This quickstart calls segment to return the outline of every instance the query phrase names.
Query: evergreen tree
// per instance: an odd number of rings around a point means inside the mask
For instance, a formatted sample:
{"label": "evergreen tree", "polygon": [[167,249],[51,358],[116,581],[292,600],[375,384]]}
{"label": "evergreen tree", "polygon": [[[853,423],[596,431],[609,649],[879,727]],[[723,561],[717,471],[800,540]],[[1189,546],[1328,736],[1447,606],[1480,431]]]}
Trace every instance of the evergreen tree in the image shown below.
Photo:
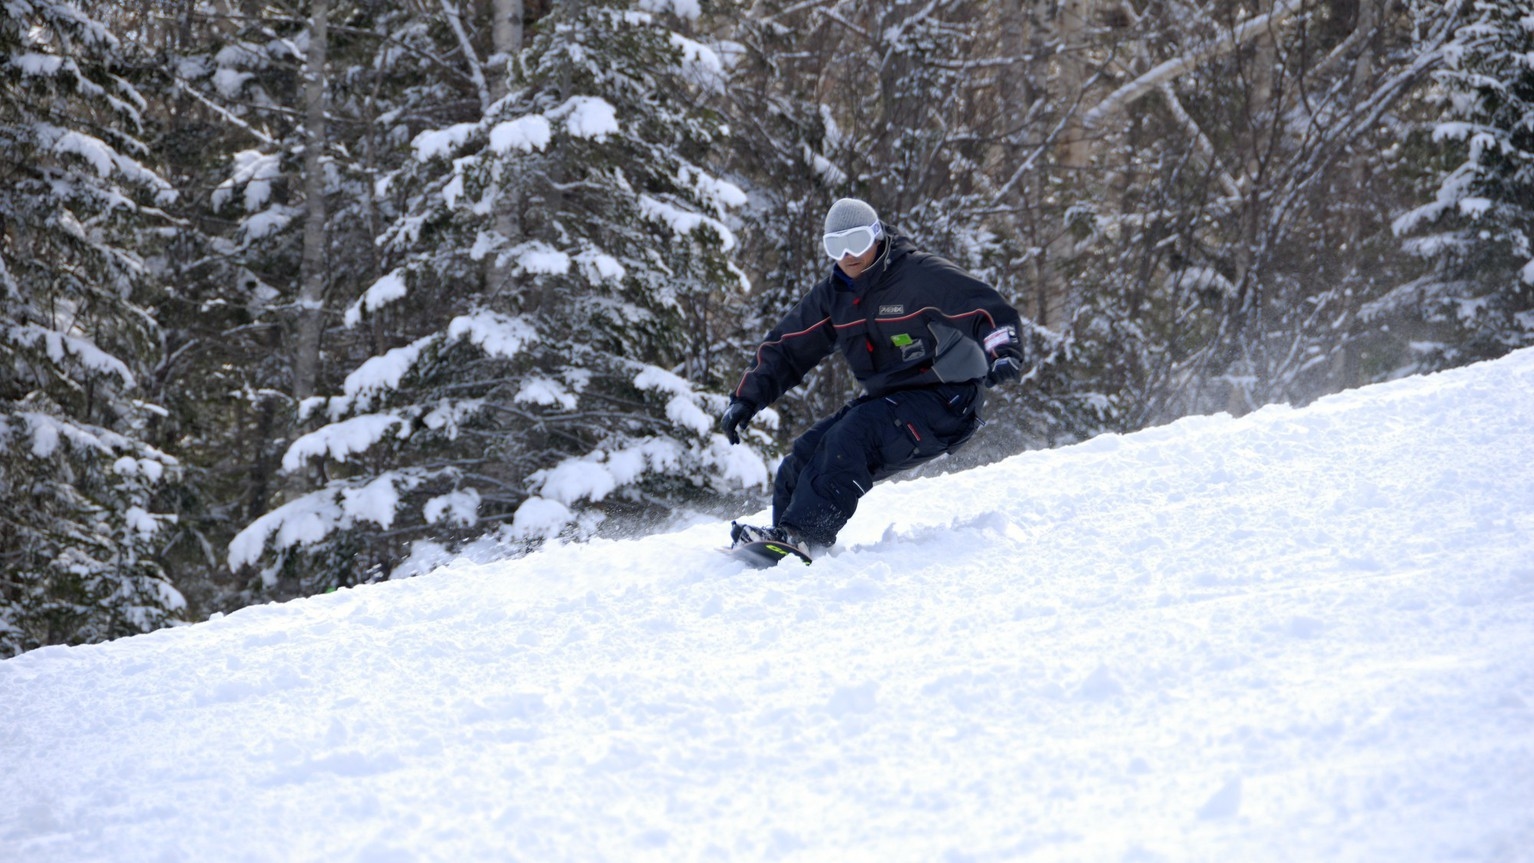
{"label": "evergreen tree", "polygon": [[1434,339],[1420,359],[1420,369],[1441,368],[1496,357],[1534,342],[1534,14],[1524,0],[1476,0],[1470,22],[1459,28],[1444,52],[1445,66],[1437,75],[1443,112],[1432,132],[1433,141],[1450,143],[1435,199],[1402,215],[1395,224],[1397,232],[1407,236],[1407,249],[1431,262],[1431,273],[1399,292],[1415,301]]}
{"label": "evergreen tree", "polygon": [[509,93],[460,123],[419,133],[410,142],[413,164],[387,180],[402,215],[383,237],[391,271],[359,295],[344,315],[347,325],[382,330],[390,347],[355,367],[336,396],[305,405],[320,426],[294,443],[283,460],[287,472],[323,471],[327,484],[260,517],[231,544],[231,564],[253,563],[270,548],[269,579],[298,568],[322,580],[357,581],[394,569],[408,543],[419,541],[416,561],[504,522],[500,537],[513,543],[589,533],[610,513],[664,512],[700,494],[721,492],[766,480],[762,460],[731,449],[713,428],[724,398],[700,390],[722,388],[713,355],[719,298],[744,287],[730,259],[736,239],[723,220],[744,195],[706,166],[708,150],[724,141],[724,125],[700,103],[722,68],[715,50],[684,35],[690,4],[609,2],[557,4],[511,67]]}
{"label": "evergreen tree", "polygon": [[[483,105],[476,82],[484,83],[469,22],[444,18],[458,4],[403,5],[333,1],[263,8],[253,15],[230,14],[225,3],[189,16],[164,54],[168,77],[160,143],[175,172],[187,226],[168,243],[160,263],[166,288],[165,317],[173,357],[167,431],[180,442],[195,482],[180,501],[184,515],[171,550],[192,599],[205,611],[238,607],[257,599],[302,595],[312,589],[303,569],[289,568],[287,580],[263,580],[248,572],[230,572],[223,549],[241,529],[272,508],[323,485],[324,476],[282,471],[283,454],[307,430],[300,419],[301,396],[312,388],[334,392],[348,370],[389,343],[383,319],[361,327],[343,327],[342,306],[379,279],[384,256],[374,240],[399,213],[385,181],[408,157],[411,132]],[[347,549],[335,560],[310,561],[322,570],[351,571],[357,549]],[[323,21],[325,52],[316,52],[315,32]],[[308,120],[318,114],[324,134],[312,135]]]}
{"label": "evergreen tree", "polygon": [[[180,519],[166,541],[165,561],[197,615],[230,610],[275,594],[230,573],[221,550],[240,528],[266,510],[285,489],[279,471],[282,452],[297,433],[294,367],[303,285],[308,196],[318,189],[330,214],[318,236],[329,252],[307,270],[347,292],[377,276],[372,238],[380,221],[372,209],[371,160],[376,156],[370,110],[395,92],[376,86],[394,69],[372,62],[398,32],[416,26],[409,16],[381,11],[371,18],[359,9],[378,5],[332,2],[328,13],[336,22],[325,83],[330,122],[320,148],[308,147],[303,119],[310,18],[307,3],[284,7],[141,0],[138,11],[116,3],[111,19],[121,28],[133,28],[155,53],[151,116],[154,146],[178,192],[179,229],[154,245],[151,263],[162,287],[155,301],[169,357],[157,376],[159,399],[170,413],[160,425],[161,440],[174,441],[188,481],[174,502]],[[306,151],[319,155],[320,182],[307,184]],[[332,339],[324,347],[340,357],[352,346]],[[402,38],[397,52],[411,58],[415,46]]]}
{"label": "evergreen tree", "polygon": [[174,197],[166,183],[141,161],[146,149],[136,136],[147,101],[121,73],[121,44],[106,28],[69,0],[10,2],[0,12],[0,237],[0,500],[0,656],[51,643],[95,641],[153,629],[175,618],[184,603],[155,561],[155,539],[167,517],[155,513],[154,494],[176,472],[176,460],[144,442],[157,408],[142,401],[140,382],[155,366],[160,332],[142,301],[144,262],[131,245],[135,226],[165,221],[157,208]]}

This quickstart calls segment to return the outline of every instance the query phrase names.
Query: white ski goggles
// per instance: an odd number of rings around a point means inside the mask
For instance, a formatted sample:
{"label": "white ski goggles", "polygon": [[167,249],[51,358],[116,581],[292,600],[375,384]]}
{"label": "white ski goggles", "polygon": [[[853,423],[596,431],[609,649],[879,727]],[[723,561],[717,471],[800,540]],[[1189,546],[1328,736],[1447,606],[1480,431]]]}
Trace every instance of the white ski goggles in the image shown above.
{"label": "white ski goggles", "polygon": [[883,234],[882,225],[877,221],[871,225],[855,227],[847,230],[823,234],[824,249],[830,258],[838,261],[847,256],[857,257],[866,253]]}

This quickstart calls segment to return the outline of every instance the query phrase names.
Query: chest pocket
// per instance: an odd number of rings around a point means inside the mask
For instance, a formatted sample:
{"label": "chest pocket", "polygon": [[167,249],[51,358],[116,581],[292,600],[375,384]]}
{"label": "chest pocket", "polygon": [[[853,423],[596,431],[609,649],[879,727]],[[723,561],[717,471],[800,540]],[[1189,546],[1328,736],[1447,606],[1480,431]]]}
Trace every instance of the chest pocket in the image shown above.
{"label": "chest pocket", "polygon": [[888,346],[892,362],[905,366],[918,362],[928,357],[930,352],[925,340],[908,332],[901,332],[887,336]]}
{"label": "chest pocket", "polygon": [[[919,364],[930,363],[933,356],[934,339],[925,323],[921,317],[912,316],[889,320],[873,319],[869,320],[870,344],[873,350],[875,366],[880,372],[906,368]],[[892,311],[903,307],[893,307]]]}
{"label": "chest pocket", "polygon": [[838,332],[838,336],[842,352],[855,376],[861,381],[876,369],[878,364],[875,354],[877,349],[870,335],[869,328],[866,325]]}

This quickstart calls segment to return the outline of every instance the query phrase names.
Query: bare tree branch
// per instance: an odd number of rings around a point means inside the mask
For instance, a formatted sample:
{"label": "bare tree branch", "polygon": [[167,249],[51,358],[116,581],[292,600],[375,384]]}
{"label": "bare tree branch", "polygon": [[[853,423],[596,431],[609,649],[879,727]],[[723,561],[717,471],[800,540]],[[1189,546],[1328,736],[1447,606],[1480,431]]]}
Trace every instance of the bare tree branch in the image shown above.
{"label": "bare tree branch", "polygon": [[1269,30],[1299,11],[1304,0],[1278,0],[1271,12],[1249,19],[1230,31],[1228,37],[1214,40],[1182,55],[1162,63],[1115,90],[1082,116],[1084,130],[1089,133],[1107,120],[1157,89],[1209,61],[1230,53],[1257,36]]}

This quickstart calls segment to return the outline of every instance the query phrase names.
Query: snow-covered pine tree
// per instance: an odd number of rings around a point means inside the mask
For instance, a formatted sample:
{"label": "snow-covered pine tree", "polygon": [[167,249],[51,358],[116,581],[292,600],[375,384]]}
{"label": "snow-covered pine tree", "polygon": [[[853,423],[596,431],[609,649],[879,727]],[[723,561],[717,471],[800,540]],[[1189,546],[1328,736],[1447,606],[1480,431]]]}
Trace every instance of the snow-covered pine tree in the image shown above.
{"label": "snow-covered pine tree", "polygon": [[144,264],[125,242],[133,228],[163,218],[156,209],[172,197],[168,185],[141,161],[145,148],[136,137],[146,101],[117,67],[121,45],[107,29],[71,0],[17,0],[0,8],[0,155],[7,176],[0,184],[0,500],[0,657],[45,644],[90,642],[150,630],[175,617],[184,604],[155,561],[155,539],[166,517],[155,513],[154,494],[176,471],[176,460],[143,442],[154,408],[140,400],[139,382],[155,363],[160,348],[155,320],[140,303]]}
{"label": "snow-covered pine tree", "polygon": [[431,76],[441,74],[440,47],[429,32],[441,12],[341,0],[330,0],[245,15],[226,11],[202,31],[202,41],[174,58],[170,75],[182,105],[200,110],[220,146],[220,182],[201,199],[196,223],[207,228],[227,275],[240,289],[227,299],[243,308],[265,330],[278,332],[266,347],[258,399],[307,398],[327,377],[330,358],[343,358],[352,345],[334,338],[339,320],[332,297],[350,297],[378,278],[379,257],[373,241],[389,217],[381,211],[374,181],[398,165],[399,141],[389,141],[378,118],[385,113],[413,110],[415,97],[431,102]]}
{"label": "snow-covered pine tree", "polygon": [[[167,315],[175,387],[167,394],[171,427],[196,478],[172,551],[198,593],[187,595],[205,611],[238,607],[257,598],[296,596],[311,589],[300,575],[274,586],[247,572],[231,573],[220,550],[254,518],[323,484],[323,477],[282,473],[282,454],[307,429],[298,423],[300,380],[313,380],[322,392],[335,392],[347,371],[395,343],[386,314],[372,317],[365,326],[342,326],[343,305],[379,280],[384,253],[374,241],[399,213],[384,181],[412,157],[408,144],[415,131],[446,124],[484,106],[483,36],[469,17],[476,3],[385,4],[332,0],[327,4],[324,91],[309,89],[317,8],[306,3],[264,7],[250,16],[223,2],[204,7],[168,46],[163,143],[183,196],[180,212],[189,223],[165,252]],[[305,120],[309,103],[324,104],[324,152],[308,147]],[[354,563],[356,548],[336,546],[334,560],[309,560],[316,570],[345,569]],[[322,233],[310,230],[314,212],[326,214]],[[309,207],[315,194],[324,196],[323,207]]]}
{"label": "snow-covered pine tree", "polygon": [[[255,6],[222,2],[177,4],[174,9],[154,0],[135,0],[113,6],[108,22],[151,46],[157,60],[148,113],[164,174],[181,193],[173,212],[182,220],[179,229],[153,245],[151,261],[162,288],[155,305],[168,353],[157,397],[170,413],[160,424],[161,440],[174,440],[187,480],[177,498],[178,524],[166,539],[165,560],[196,616],[225,611],[274,595],[249,578],[230,573],[221,551],[240,528],[270,507],[284,489],[279,472],[282,453],[297,434],[294,370],[295,316],[304,274],[305,195],[304,74],[312,15],[307,3]],[[320,275],[344,297],[377,278],[378,255],[372,240],[387,220],[377,209],[373,182],[395,150],[374,117],[406,104],[400,93],[426,78],[422,65],[441,73],[424,22],[414,9],[332,0],[327,83],[329,145],[320,150],[321,188],[329,215],[321,238],[328,244]],[[365,356],[355,339],[337,339],[339,316],[329,305],[321,310],[323,362],[307,374],[335,373],[349,355]]]}
{"label": "snow-covered pine tree", "polygon": [[1407,249],[1431,262],[1432,272],[1398,293],[1415,301],[1438,337],[1419,358],[1419,369],[1450,367],[1501,355],[1534,342],[1534,11],[1525,0],[1475,0],[1468,23],[1458,29],[1444,52],[1444,68],[1436,74],[1443,112],[1432,132],[1433,141],[1449,144],[1435,199],[1400,216],[1394,226],[1406,238]]}
{"label": "snow-covered pine tree", "polygon": [[718,52],[683,34],[695,3],[601,1],[556,4],[510,67],[508,94],[460,123],[421,132],[410,141],[415,165],[388,180],[403,214],[383,238],[392,270],[359,295],[344,316],[348,326],[371,325],[389,346],[348,374],[340,394],[307,404],[319,427],[293,444],[283,462],[289,473],[322,468],[328,480],[321,490],[290,501],[254,521],[230,546],[231,565],[255,564],[269,550],[267,576],[310,568],[302,560],[354,555],[351,567],[307,574],[313,588],[413,569],[398,562],[409,543],[418,561],[502,523],[498,537],[516,543],[590,532],[609,511],[663,511],[697,495],[765,483],[762,458],[731,447],[714,430],[723,373],[713,361],[714,323],[722,296],[745,287],[730,258],[736,242],[724,219],[745,196],[708,168],[709,152],[727,132],[701,101],[722,71]]}

